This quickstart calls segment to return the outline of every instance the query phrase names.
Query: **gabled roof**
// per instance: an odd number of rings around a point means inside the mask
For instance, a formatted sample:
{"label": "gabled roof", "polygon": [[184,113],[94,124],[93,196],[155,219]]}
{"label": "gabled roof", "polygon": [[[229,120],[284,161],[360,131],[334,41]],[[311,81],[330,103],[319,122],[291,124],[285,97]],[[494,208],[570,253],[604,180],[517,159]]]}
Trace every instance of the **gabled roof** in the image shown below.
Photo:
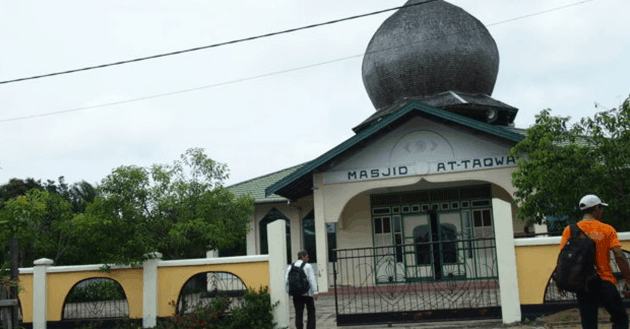
{"label": "gabled roof", "polygon": [[305,164],[301,164],[249,180],[226,187],[231,192],[237,196],[243,196],[250,195],[255,199],[254,203],[286,202],[288,200],[281,196],[275,194],[265,195],[265,189],[293,172]]}
{"label": "gabled roof", "polygon": [[363,142],[380,134],[381,131],[409,116],[417,115],[450,122],[473,130],[516,143],[524,139],[523,135],[501,126],[495,126],[453,113],[436,108],[416,101],[412,101],[397,110],[364,128],[355,135],[312,161],[305,164],[282,179],[276,182],[265,190],[265,195],[276,194],[294,200],[310,194],[312,190],[312,173],[346,152],[358,146]]}

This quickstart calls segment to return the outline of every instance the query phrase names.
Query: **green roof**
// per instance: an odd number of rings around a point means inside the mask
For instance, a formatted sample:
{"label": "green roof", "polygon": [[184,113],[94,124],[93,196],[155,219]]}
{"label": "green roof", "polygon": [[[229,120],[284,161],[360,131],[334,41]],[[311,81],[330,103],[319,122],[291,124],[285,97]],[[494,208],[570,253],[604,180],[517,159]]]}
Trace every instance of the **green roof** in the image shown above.
{"label": "green roof", "polygon": [[524,135],[501,126],[495,126],[418,102],[413,100],[399,109],[375,122],[370,126],[363,129],[357,134],[343,142],[334,148],[296,170],[282,179],[274,183],[265,190],[266,195],[273,195],[277,193],[291,199],[296,199],[304,196],[312,190],[312,172],[347,151],[369,138],[376,135],[380,131],[398,121],[405,116],[414,114],[426,117],[435,118],[454,123],[464,127],[517,143],[524,139]]}
{"label": "green roof", "polygon": [[285,177],[301,167],[304,164],[301,164],[272,173],[256,178],[251,179],[237,184],[225,187],[231,192],[237,196],[242,196],[251,195],[255,199],[254,203],[260,203],[283,202],[287,201],[287,199],[281,196],[274,194],[267,196],[265,194],[265,189]]}

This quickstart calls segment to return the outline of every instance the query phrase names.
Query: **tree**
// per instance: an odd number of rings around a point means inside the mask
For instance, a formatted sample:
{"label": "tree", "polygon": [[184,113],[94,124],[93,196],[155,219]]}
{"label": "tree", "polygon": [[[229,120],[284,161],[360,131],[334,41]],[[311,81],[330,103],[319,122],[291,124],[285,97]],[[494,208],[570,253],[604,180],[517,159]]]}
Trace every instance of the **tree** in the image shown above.
{"label": "tree", "polygon": [[205,257],[207,250],[230,248],[245,239],[253,207],[253,200],[248,197],[236,197],[221,185],[228,176],[226,165],[216,162],[205,155],[202,149],[190,149],[171,165],[156,165],[146,168],[135,166],[122,166],[113,170],[102,182],[98,189],[100,194],[81,216],[76,217],[78,230],[82,232],[79,245],[90,253],[86,257],[93,263],[127,264],[142,261],[147,253],[158,251],[167,259]]}
{"label": "tree", "polygon": [[41,182],[36,180],[32,178],[28,178],[24,180],[16,178],[11,178],[9,182],[1,186],[0,187],[0,200],[3,204],[10,199],[18,196],[23,195],[28,191],[35,188],[38,189],[43,189]]}
{"label": "tree", "polygon": [[40,180],[36,180],[32,178],[28,178],[24,180],[16,178],[12,178],[8,183],[0,186],[0,203],[2,204],[12,198],[25,195],[27,191],[34,189],[44,190],[59,195],[70,202],[75,212],[80,213],[84,211],[87,205],[95,199],[97,191],[95,187],[85,181],[83,181],[69,185],[65,181],[64,177],[60,175],[58,184],[53,180],[47,180],[44,184]]}
{"label": "tree", "polygon": [[19,256],[19,266],[27,266],[32,265],[32,261],[42,257],[51,258],[58,265],[82,263],[80,259],[80,254],[74,244],[74,238],[78,233],[72,219],[76,214],[81,212],[95,198],[95,188],[85,181],[71,185],[66,184],[63,176],[59,178],[59,185],[55,181],[49,180],[42,184],[40,180],[29,178],[25,180],[14,178],[4,185],[0,186],[0,224],[5,223],[0,232],[0,262],[6,261],[10,241],[13,237],[20,239]]}
{"label": "tree", "polygon": [[60,176],[58,185],[54,180],[47,180],[47,182],[42,185],[42,188],[49,192],[57,194],[61,196],[69,202],[70,202],[75,213],[82,213],[89,204],[93,202],[97,195],[97,189],[89,183],[83,180],[83,181],[69,185],[65,181],[64,176]]}
{"label": "tree", "polygon": [[59,195],[35,188],[21,195],[8,200],[0,213],[0,221],[4,221],[3,229],[0,235],[0,250],[7,251],[10,238],[15,237],[20,241],[19,254],[19,266],[31,266],[34,260],[44,257],[52,258],[57,264],[62,257],[73,249],[74,237],[78,234],[73,221],[74,214],[70,203]]}
{"label": "tree", "polygon": [[527,137],[512,149],[511,154],[517,158],[517,169],[512,176],[512,183],[517,189],[514,200],[519,206],[517,218],[532,223],[543,223],[548,216],[575,221],[581,218],[577,203],[584,194],[595,194],[611,205],[604,214],[603,220],[620,230],[630,230],[630,200],[628,192],[630,192],[630,96],[619,108],[598,112],[591,118],[582,118],[578,123],[570,124],[570,117],[551,116],[550,110],[543,110],[537,115],[535,124],[527,129]]}

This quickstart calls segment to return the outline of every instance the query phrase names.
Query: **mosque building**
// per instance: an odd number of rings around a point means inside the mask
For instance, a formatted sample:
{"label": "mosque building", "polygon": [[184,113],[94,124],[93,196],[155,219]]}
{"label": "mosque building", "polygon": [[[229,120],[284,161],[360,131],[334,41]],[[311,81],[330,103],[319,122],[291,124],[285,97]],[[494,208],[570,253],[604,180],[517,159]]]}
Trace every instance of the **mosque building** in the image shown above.
{"label": "mosque building", "polygon": [[[514,236],[529,229],[524,222],[516,220],[516,206],[512,204],[515,189],[511,182],[511,175],[516,169],[515,159],[508,155],[511,148],[524,138],[524,130],[515,128],[514,121],[518,109],[491,97],[498,74],[499,56],[495,41],[482,23],[464,10],[445,1],[410,0],[383,23],[373,36],[365,52],[362,68],[363,83],[376,111],[352,128],[355,135],[309,162],[230,186],[229,190],[238,195],[251,194],[256,200],[244,253],[251,255],[268,253],[266,224],[279,219],[286,221],[287,261],[294,259],[298,250],[306,249],[317,269],[320,291],[325,292],[332,284],[333,265],[336,261],[334,249],[367,249],[385,246],[430,243],[414,249],[396,247],[386,262],[389,266],[379,267],[377,259],[371,262],[372,283],[405,281],[438,282],[451,278],[470,279],[502,275],[502,284],[516,279],[514,258]],[[486,246],[475,250],[470,245]]]}

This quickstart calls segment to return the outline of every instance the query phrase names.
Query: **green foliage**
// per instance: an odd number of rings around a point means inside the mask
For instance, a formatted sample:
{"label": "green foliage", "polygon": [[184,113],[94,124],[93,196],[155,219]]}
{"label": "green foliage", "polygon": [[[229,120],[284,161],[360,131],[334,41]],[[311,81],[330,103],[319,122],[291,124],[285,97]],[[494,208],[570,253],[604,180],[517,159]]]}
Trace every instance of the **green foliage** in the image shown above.
{"label": "green foliage", "polygon": [[619,230],[630,230],[630,223],[625,219],[630,217],[630,199],[628,195],[630,185],[630,97],[618,108],[597,113],[591,118],[585,118],[571,125],[569,117],[558,117],[550,115],[550,110],[544,110],[536,116],[536,123],[528,129],[526,138],[512,149],[511,154],[517,158],[518,169],[513,173],[512,182],[517,189],[514,200],[519,206],[517,218],[533,223],[542,223],[547,215],[562,218],[568,216],[570,222],[582,218],[576,204],[584,194],[597,194],[611,206],[604,213],[603,221],[615,226]]}
{"label": "green foliage", "polygon": [[90,320],[92,321],[83,322],[79,322],[78,328],[77,326],[76,329],[98,329],[103,327],[103,321],[95,320]]}
{"label": "green foliage", "polygon": [[197,308],[193,313],[185,315],[177,315],[169,319],[158,323],[158,329],[171,329],[188,328],[195,329],[199,328],[234,329],[250,328],[265,329],[272,329],[276,327],[272,314],[273,308],[278,304],[272,305],[270,296],[267,287],[257,290],[248,290],[243,297],[243,302],[242,306],[230,309],[231,298],[224,296],[218,296],[206,307]]}
{"label": "green foliage", "polygon": [[2,228],[0,232],[0,263],[8,256],[9,241],[12,236],[19,239],[19,266],[28,266],[32,265],[33,260],[44,257],[52,259],[56,264],[60,265],[77,263],[82,251],[76,248],[73,239],[78,233],[72,219],[82,207],[94,198],[89,192],[95,189],[85,182],[77,183],[70,186],[65,183],[63,177],[60,177],[58,186],[54,181],[49,180],[44,184],[31,178],[25,180],[17,179],[11,179],[7,184],[0,186],[0,221]]}
{"label": "green foliage", "polygon": [[58,183],[50,180],[44,183],[30,178],[26,180],[14,179],[0,188],[0,263],[6,260],[10,238],[16,236],[19,240],[19,266],[30,266],[34,260],[45,257],[53,260],[56,265],[104,264],[138,264],[147,258],[146,254],[158,251],[162,253],[165,259],[173,259],[205,257],[207,251],[213,249],[230,249],[244,240],[248,230],[248,224],[253,208],[253,199],[244,197],[238,199],[223,186],[223,181],[228,177],[227,166],[208,158],[201,149],[190,149],[171,165],[154,165],[150,167],[124,166],[114,169],[96,189],[85,181],[68,186],[61,176]]}
{"label": "green foliage", "polygon": [[19,252],[20,266],[31,265],[34,260],[45,257],[58,261],[63,255],[72,252],[72,243],[77,234],[72,220],[74,216],[70,203],[57,194],[38,189],[31,189],[23,195],[12,198],[4,203],[4,209],[0,210],[0,218],[8,223],[4,224],[7,229],[0,231],[0,250],[8,250],[10,237],[17,237],[19,241]]}
{"label": "green foliage", "polygon": [[240,308],[235,309],[231,312],[232,328],[248,328],[271,329],[275,328],[276,322],[274,324],[272,310],[277,304],[272,305],[268,289],[267,287],[261,289],[258,291],[252,290],[248,290],[243,297],[244,301],[244,305]]}
{"label": "green foliage", "polygon": [[[18,281],[11,280],[10,271],[10,262],[7,261],[1,264],[0,265],[0,290],[4,289],[7,290],[18,285]],[[2,295],[0,292],[0,296]]]}
{"label": "green foliage", "polygon": [[25,180],[14,178],[10,179],[8,183],[0,186],[0,209],[4,207],[4,203],[9,200],[16,197],[25,195],[27,191],[34,189],[45,191],[59,195],[70,203],[76,213],[83,212],[86,206],[93,201],[96,196],[96,189],[90,184],[84,181],[70,185],[66,184],[63,176],[61,176],[58,183],[52,180],[47,180],[44,184],[40,180],[36,180],[32,178],[28,178]]}
{"label": "green foliage", "polygon": [[143,261],[147,253],[158,251],[167,259],[196,258],[205,257],[206,251],[212,249],[228,249],[245,239],[254,201],[247,197],[237,198],[221,185],[227,177],[227,167],[208,158],[201,149],[190,149],[171,165],[156,165],[146,168],[134,166],[123,166],[116,169],[104,179],[99,187],[100,197],[96,198],[83,215],[75,218],[78,228],[82,232],[80,245],[89,248],[91,261],[118,264],[133,264]]}
{"label": "green foliage", "polygon": [[118,321],[117,322],[115,328],[116,329],[139,329],[143,328],[141,319],[131,319],[127,317],[126,317]]}
{"label": "green foliage", "polygon": [[41,181],[37,181],[32,178],[28,178],[24,180],[16,178],[11,178],[7,184],[0,186],[0,201],[4,204],[7,200],[23,195],[28,191],[32,189],[43,189]]}
{"label": "green foliage", "polygon": [[80,284],[74,287],[68,295],[66,302],[69,303],[98,301],[119,300],[125,299],[125,295],[121,286],[116,282],[110,279],[98,279],[83,285]]}

